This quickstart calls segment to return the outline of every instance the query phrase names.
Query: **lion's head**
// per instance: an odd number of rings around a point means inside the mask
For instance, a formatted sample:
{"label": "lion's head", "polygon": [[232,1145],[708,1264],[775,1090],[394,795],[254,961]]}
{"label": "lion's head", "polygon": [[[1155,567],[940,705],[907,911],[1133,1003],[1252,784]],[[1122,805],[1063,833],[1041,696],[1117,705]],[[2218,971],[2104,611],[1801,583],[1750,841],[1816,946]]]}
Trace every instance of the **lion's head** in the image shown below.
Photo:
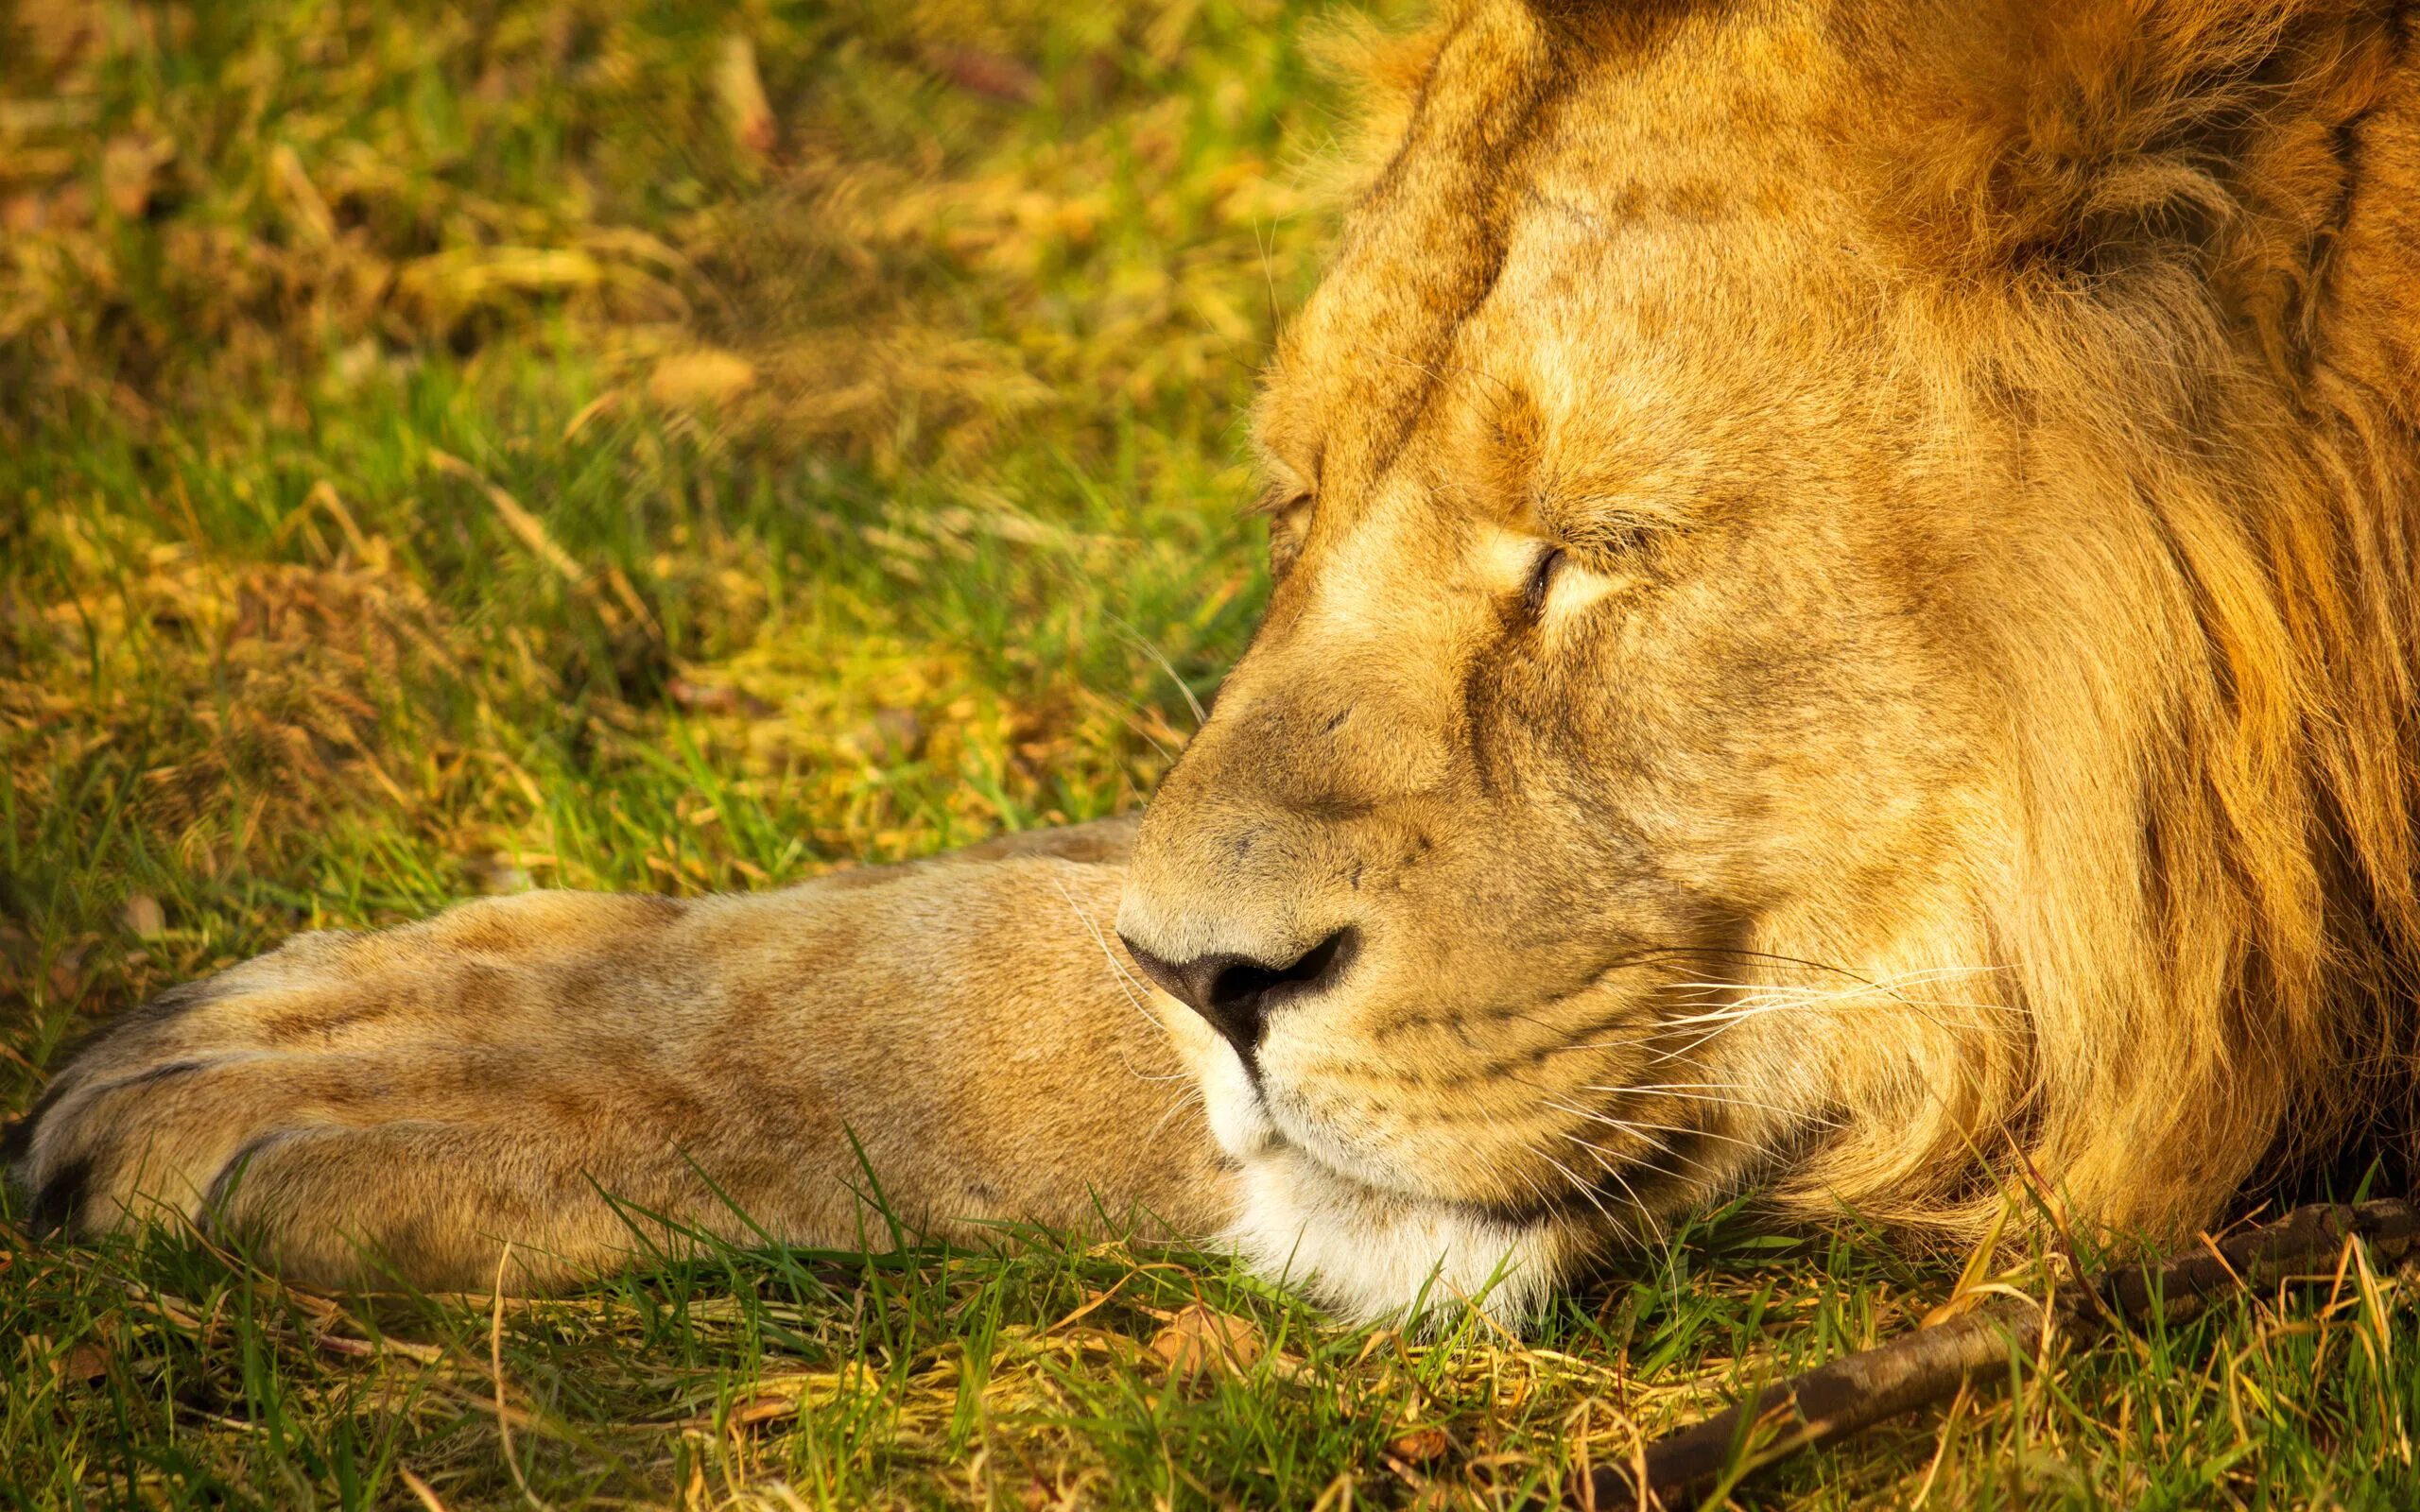
{"label": "lion's head", "polygon": [[2420,933],[2415,893],[2415,575],[2420,575],[2420,91],[2398,4],[1516,5],[1479,0],[1406,49],[1400,139],[1352,208],[1331,272],[1275,353],[1259,419],[1276,583],[1264,626],[1148,814],[1118,923],[1140,962],[1203,1017],[1191,1046],[1221,1143],[1248,1168],[1247,1239],[1364,1306],[1399,1303],[1441,1255],[1465,1286],[1509,1248],[1538,1277],[1626,1227],[1754,1181],[1800,1210],[1843,1205],[1915,1225],[1965,1225],[2030,1167],[2093,1221],[2159,1230],[2206,1220],[2280,1146],[2328,1143],[2411,1082]]}

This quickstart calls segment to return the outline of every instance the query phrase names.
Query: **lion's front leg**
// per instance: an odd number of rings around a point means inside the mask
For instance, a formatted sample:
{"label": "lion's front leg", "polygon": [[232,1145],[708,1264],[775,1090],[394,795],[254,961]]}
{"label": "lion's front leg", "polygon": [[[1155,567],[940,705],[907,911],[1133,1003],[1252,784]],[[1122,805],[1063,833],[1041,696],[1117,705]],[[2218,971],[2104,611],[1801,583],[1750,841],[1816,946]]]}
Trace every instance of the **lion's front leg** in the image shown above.
{"label": "lion's front leg", "polygon": [[[649,899],[534,894],[458,907],[426,923],[377,934],[308,936],[212,980],[175,990],[116,1026],[60,1075],[25,1126],[17,1169],[37,1224],[78,1236],[167,1218],[234,1234],[296,1279],[331,1282],[374,1278],[387,1265],[420,1286],[482,1288],[493,1281],[504,1244],[514,1245],[518,1285],[542,1286],[617,1263],[641,1238],[599,1192],[650,1211],[711,1220],[693,1146],[710,1155],[730,1141],[733,1125],[785,1099],[776,1066],[708,1100],[681,1054],[692,1041],[663,999],[666,954],[692,905]],[[764,1200],[776,1223],[797,1217],[795,1193],[743,1191],[734,1201]]]}
{"label": "lion's front leg", "polygon": [[912,1228],[958,1234],[994,1218],[1080,1224],[1105,1209],[1207,1234],[1226,1219],[1225,1178],[1144,994],[1132,987],[1104,923],[1115,904],[1117,856],[1086,844],[856,874],[770,895],[690,902],[545,892],[463,905],[424,923],[372,934],[312,936],[142,1009],[64,1070],[19,1132],[12,1166],[40,1223],[82,1235],[171,1216],[236,1235],[290,1277],[331,1284],[393,1278],[434,1288],[485,1288],[510,1244],[513,1285],[543,1288],[623,1264],[686,1228],[837,1246],[888,1238],[872,1189]]}

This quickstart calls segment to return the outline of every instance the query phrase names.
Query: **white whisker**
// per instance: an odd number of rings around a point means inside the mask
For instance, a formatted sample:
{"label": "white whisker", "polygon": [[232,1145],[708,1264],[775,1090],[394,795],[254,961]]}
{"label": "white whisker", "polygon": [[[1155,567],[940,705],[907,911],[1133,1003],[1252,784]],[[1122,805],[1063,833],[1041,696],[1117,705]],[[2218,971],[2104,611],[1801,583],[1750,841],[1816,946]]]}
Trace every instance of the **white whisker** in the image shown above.
{"label": "white whisker", "polygon": [[1900,1009],[1939,1010],[1926,1016],[1942,1022],[1954,1014],[2003,1015],[2021,1020],[2025,1012],[2013,1005],[1984,1001],[1910,996],[1899,989],[1952,976],[2006,970],[1998,967],[1927,968],[1870,982],[1861,979],[1850,986],[1822,988],[1713,981],[1682,981],[1667,984],[1665,990],[1684,996],[1685,1001],[1708,1002],[1720,995],[1721,1005],[1640,1025],[1613,1039],[1576,1041],[1548,1052],[1555,1054],[1632,1048],[1674,1031],[1703,1028],[1707,1032],[1656,1055],[1658,1063],[1689,1054],[1738,1022],[1778,1012],[1829,1009]]}
{"label": "white whisker", "polygon": [[1531,1153],[1554,1167],[1599,1213],[1610,1226],[1620,1227],[1618,1222],[1604,1205],[1594,1185],[1583,1180],[1578,1174],[1546,1152],[1525,1144]]}
{"label": "white whisker", "polygon": [[1661,1240],[1664,1227],[1626,1177],[1613,1164],[1600,1147],[1573,1134],[1564,1133],[1561,1137],[1583,1148],[1611,1179],[1618,1184],[1646,1225]]}
{"label": "white whisker", "polygon": [[1651,1146],[1677,1155],[1668,1143],[1654,1139],[1648,1130],[1716,1140],[1754,1149],[1760,1147],[1754,1142],[1716,1130],[1644,1121],[1631,1121],[1549,1099],[1546,1106],[1638,1138]]}
{"label": "white whisker", "polygon": [[1582,1087],[1582,1091],[1618,1094],[1649,1093],[1716,1106],[1752,1108],[1786,1117],[1804,1120],[1819,1127],[1837,1127],[1839,1124],[1781,1106],[1746,1098],[1717,1096],[1677,1090],[1681,1084],[1642,1084],[1627,1086],[1588,1084]]}
{"label": "white whisker", "polygon": [[1105,936],[1095,921],[1082,909],[1060,879],[1054,875],[1050,880],[1053,886],[1094,939],[1111,969],[1113,979],[1117,982],[1123,994],[1133,1007],[1157,1028],[1165,1031],[1165,1026],[1148,1008],[1138,989],[1140,986],[1107,945]]}

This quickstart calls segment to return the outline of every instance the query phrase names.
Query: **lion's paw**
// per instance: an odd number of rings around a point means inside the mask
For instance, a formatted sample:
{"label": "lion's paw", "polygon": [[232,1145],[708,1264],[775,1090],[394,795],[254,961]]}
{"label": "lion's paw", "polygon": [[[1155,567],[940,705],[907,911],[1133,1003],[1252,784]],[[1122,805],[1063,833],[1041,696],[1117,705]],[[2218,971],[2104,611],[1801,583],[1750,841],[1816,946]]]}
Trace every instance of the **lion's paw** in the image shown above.
{"label": "lion's paw", "polygon": [[397,1278],[421,1286],[483,1288],[493,1281],[506,1239],[515,1241],[515,1285],[537,1285],[594,1264],[602,1248],[628,1249],[630,1233],[596,1189],[626,1154],[630,1125],[562,1093],[576,1052],[554,1032],[544,975],[528,962],[458,947],[464,925],[540,912],[474,906],[427,924],[376,934],[314,934],[208,980],[175,988],[122,1020],[62,1069],[0,1156],[35,1229],[72,1239],[182,1223],[242,1246],[292,1278],[333,1284]]}

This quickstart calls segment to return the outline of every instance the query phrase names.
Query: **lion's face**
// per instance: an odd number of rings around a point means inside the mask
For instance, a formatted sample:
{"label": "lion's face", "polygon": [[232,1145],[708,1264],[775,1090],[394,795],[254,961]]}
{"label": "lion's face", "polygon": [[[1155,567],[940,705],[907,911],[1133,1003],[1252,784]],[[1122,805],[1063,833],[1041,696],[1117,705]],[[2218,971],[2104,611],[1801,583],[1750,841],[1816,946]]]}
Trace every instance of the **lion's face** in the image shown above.
{"label": "lion's face", "polygon": [[2412,261],[2420,80],[2391,5],[1536,5],[1471,0],[1433,33],[1397,146],[1348,219],[1330,276],[1279,346],[1260,415],[1277,580],[1265,625],[1143,823],[1118,923],[1144,969],[1202,1013],[1177,1021],[1221,1143],[1246,1166],[1245,1242],[1267,1261],[1359,1272],[1361,1298],[1409,1296],[1437,1254],[1466,1290],[1510,1247],[1540,1275],[1600,1233],[1757,1177],[1781,1206],[1979,1231],[2009,1182],[2048,1180],[2081,1221],[2190,1232],[2252,1174],[2412,1115],[2411,980],[2420,979],[2420,754],[2412,721],[2420,484]]}
{"label": "lion's face", "polygon": [[1199,1044],[1222,1139],[1240,1157],[1283,1151],[1366,1187],[1520,1217],[1682,1202],[1817,1125],[1835,1097],[1855,1018],[1784,1013],[1773,984],[1804,996],[1980,960],[1966,906],[1993,831],[1990,670],[1974,657],[1961,503],[1992,481],[1993,440],[1903,377],[1908,335],[1842,199],[1817,171],[1794,37],[1765,37],[1718,86],[1697,74],[1691,116],[1639,105],[1670,83],[1636,62],[1531,105],[1509,82],[1464,100],[1476,48],[1513,55],[1539,44],[1515,15],[1466,26],[1435,67],[1424,120],[1349,230],[1341,255],[1275,360],[1261,413],[1277,582],[1264,626],[1147,816],[1119,925],[1146,966],[1227,1032]]}

